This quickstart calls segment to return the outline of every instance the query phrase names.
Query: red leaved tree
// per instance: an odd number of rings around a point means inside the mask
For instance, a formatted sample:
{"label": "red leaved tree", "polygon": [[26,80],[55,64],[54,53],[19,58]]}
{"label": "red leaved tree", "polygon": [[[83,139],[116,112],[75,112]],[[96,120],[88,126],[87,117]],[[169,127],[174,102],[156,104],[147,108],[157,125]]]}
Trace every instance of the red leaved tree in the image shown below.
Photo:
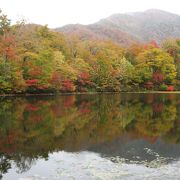
{"label": "red leaved tree", "polygon": [[78,91],[82,92],[86,92],[88,87],[90,87],[92,84],[91,78],[89,73],[85,72],[81,72],[83,73],[80,73],[77,81]]}

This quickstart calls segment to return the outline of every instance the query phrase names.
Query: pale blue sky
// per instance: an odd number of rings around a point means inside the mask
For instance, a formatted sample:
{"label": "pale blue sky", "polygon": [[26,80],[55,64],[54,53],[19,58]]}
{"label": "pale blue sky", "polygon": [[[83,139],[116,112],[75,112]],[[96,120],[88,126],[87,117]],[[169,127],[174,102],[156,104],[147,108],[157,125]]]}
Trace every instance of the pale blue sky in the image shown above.
{"label": "pale blue sky", "polygon": [[0,0],[0,7],[8,16],[14,22],[20,19],[24,18],[30,23],[47,24],[51,27],[57,27],[62,26],[66,24],[75,23],[87,24],[95,22],[102,18],[104,18],[112,14],[117,13],[131,12],[138,11],[142,11],[153,8],[165,10],[173,13],[180,14],[180,0]]}

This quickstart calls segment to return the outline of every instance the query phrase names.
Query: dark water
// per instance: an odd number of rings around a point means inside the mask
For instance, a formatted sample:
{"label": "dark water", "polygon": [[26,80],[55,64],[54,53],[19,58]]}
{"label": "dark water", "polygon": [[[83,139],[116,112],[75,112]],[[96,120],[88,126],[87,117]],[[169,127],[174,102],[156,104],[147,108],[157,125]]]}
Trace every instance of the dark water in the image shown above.
{"label": "dark water", "polygon": [[6,179],[10,180],[17,179],[108,179],[180,179],[180,94],[103,94],[101,95],[74,95],[53,97],[3,98],[0,99],[0,172],[2,179]]}

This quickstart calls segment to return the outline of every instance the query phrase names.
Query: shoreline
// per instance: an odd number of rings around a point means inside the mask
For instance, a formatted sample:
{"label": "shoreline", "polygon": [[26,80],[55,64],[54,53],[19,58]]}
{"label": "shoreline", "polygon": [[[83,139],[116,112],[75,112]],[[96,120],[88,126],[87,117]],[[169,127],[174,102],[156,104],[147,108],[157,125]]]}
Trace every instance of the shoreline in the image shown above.
{"label": "shoreline", "polygon": [[28,93],[20,94],[0,94],[0,97],[21,97],[38,96],[55,96],[72,95],[85,95],[102,94],[180,94],[180,91],[139,91],[133,92],[135,91],[130,92],[132,91],[128,91],[126,92],[123,91],[119,92],[77,92],[67,93],[69,92],[65,93],[36,93],[32,94]]}

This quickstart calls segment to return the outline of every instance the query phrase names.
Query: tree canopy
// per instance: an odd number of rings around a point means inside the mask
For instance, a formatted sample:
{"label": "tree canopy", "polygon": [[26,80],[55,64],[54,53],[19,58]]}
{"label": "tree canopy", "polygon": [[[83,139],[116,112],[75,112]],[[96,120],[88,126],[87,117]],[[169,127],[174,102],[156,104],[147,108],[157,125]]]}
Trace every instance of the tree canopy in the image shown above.
{"label": "tree canopy", "polygon": [[128,91],[154,89],[157,90],[178,90],[180,79],[180,40],[176,39],[172,40],[167,40],[162,43],[162,46],[153,41],[146,44],[133,44],[128,47],[122,47],[110,41],[91,40],[81,39],[77,36],[69,36],[50,30],[47,26],[43,26],[32,24],[25,24],[24,22],[13,25],[6,15],[0,11],[0,93],[23,93],[60,92],[72,92],[76,91],[80,92],[95,91]]}

